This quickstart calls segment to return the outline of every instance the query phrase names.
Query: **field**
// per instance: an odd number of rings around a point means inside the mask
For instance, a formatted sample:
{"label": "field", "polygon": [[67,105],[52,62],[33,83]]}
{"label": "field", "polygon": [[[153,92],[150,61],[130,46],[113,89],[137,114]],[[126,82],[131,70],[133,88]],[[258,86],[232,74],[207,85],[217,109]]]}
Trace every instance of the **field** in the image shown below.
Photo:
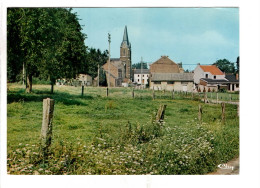
{"label": "field", "polygon": [[[135,99],[132,98],[132,90],[128,88],[114,88],[109,91],[109,97],[106,97],[106,88],[99,88],[87,87],[81,97],[81,87],[65,86],[55,86],[54,94],[50,94],[50,86],[42,85],[34,85],[32,94],[25,94],[21,85],[13,84],[8,84],[8,111],[7,115],[8,121],[7,133],[8,155],[8,174],[204,174],[214,171],[219,163],[224,163],[239,155],[239,119],[237,115],[237,106],[226,104],[226,121],[221,123],[221,106],[217,104],[204,104],[195,96],[193,101],[189,94],[176,93],[173,100],[170,92],[155,91],[156,99],[152,100],[152,92],[148,90],[135,90]],[[40,137],[42,118],[42,100],[48,97],[55,100],[52,143],[48,158],[44,159],[40,151]],[[155,115],[160,104],[166,104],[165,122],[161,123],[154,122]],[[203,109],[202,122],[198,122],[198,107],[200,103]]]}

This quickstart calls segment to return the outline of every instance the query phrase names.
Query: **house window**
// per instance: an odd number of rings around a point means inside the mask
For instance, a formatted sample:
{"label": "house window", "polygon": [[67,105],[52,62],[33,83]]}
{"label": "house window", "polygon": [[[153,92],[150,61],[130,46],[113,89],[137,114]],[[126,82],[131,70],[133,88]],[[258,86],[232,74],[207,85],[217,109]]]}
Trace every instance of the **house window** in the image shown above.
{"label": "house window", "polygon": [[143,76],[144,78],[144,75]]}
{"label": "house window", "polygon": [[154,81],[154,84],[161,84],[161,81]]}
{"label": "house window", "polygon": [[216,79],[216,76],[214,76],[214,79]]}
{"label": "house window", "polygon": [[205,74],[205,78],[208,78],[208,74]]}
{"label": "house window", "polygon": [[236,88],[239,88],[239,84],[236,84]]}
{"label": "house window", "polygon": [[147,76],[148,78],[148,75]]}
{"label": "house window", "polygon": [[139,83],[139,78],[138,81]]}
{"label": "house window", "polygon": [[139,73],[138,76],[139,78]]}
{"label": "house window", "polygon": [[167,84],[174,84],[174,81],[167,81]]}

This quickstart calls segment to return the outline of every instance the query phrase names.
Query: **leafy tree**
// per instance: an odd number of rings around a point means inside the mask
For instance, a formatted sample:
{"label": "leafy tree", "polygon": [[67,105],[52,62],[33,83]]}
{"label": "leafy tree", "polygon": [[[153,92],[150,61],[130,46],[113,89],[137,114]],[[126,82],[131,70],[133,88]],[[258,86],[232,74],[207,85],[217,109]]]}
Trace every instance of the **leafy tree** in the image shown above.
{"label": "leafy tree", "polygon": [[[132,69],[136,69],[134,68],[138,69],[141,69],[141,62],[137,63],[132,65]],[[148,69],[147,63],[143,62],[142,65],[143,70],[144,69]]]}
{"label": "leafy tree", "polygon": [[217,60],[213,65],[216,65],[222,72],[229,73],[235,73],[235,67],[233,62],[232,64],[229,60],[225,59],[219,59],[221,60]]}
{"label": "leafy tree", "polygon": [[81,70],[81,73],[85,74],[85,73],[90,75],[92,78],[96,78],[98,75],[98,65],[100,69],[99,73],[99,81],[101,85],[104,85],[105,80],[105,74],[103,70],[101,69],[102,65],[103,65],[107,62],[108,58],[108,51],[101,52],[99,49],[91,48],[87,50],[86,62],[85,63]]}
{"label": "leafy tree", "polygon": [[239,73],[239,56],[237,57],[236,66],[236,73]]}
{"label": "leafy tree", "polygon": [[71,9],[57,8],[9,8],[8,11],[7,29],[8,49],[8,78],[11,82],[15,80],[15,76],[21,69],[23,64],[25,65],[27,81],[26,84],[26,92],[32,92],[32,77],[41,75],[43,77],[50,79],[52,86],[52,93],[53,91],[53,86],[57,78],[63,77],[70,78],[75,76],[86,61],[86,47],[84,43],[85,35],[81,33],[81,28],[76,13],[72,13]]}

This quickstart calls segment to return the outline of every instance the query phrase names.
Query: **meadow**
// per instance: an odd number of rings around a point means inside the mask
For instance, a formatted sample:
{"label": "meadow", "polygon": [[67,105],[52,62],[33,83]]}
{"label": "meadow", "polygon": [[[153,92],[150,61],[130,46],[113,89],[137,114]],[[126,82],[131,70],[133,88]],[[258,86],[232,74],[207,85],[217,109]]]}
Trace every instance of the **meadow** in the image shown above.
{"label": "meadow", "polygon": [[[226,104],[226,121],[221,123],[221,109],[220,104],[203,104],[197,96],[191,100],[190,94],[176,93],[171,100],[171,92],[155,91],[156,99],[152,100],[152,92],[146,89],[142,90],[135,90],[135,98],[132,99],[132,88],[114,88],[109,90],[109,97],[106,97],[106,88],[85,87],[84,96],[81,96],[81,87],[67,86],[55,86],[54,94],[50,94],[50,86],[44,85],[34,85],[32,94],[26,94],[22,85],[14,84],[8,84],[7,125],[7,145],[8,151],[7,162],[9,174],[165,174],[204,174],[214,171],[218,164],[224,163],[239,155],[239,119],[236,105]],[[48,97],[55,100],[52,143],[47,160],[41,155],[40,137],[42,118],[42,100]],[[160,104],[166,104],[165,120],[161,123],[155,122],[155,115]],[[199,103],[203,107],[202,122],[198,122],[198,107]]]}

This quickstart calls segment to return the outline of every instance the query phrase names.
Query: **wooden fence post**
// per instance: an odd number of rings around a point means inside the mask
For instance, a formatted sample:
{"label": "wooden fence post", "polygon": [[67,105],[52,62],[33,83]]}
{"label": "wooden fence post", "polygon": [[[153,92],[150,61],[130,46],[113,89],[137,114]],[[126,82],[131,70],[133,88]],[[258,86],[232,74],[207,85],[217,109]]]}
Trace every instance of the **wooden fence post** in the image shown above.
{"label": "wooden fence post", "polygon": [[134,100],[134,87],[132,90],[132,97]]}
{"label": "wooden fence post", "polygon": [[232,97],[231,94],[229,94],[230,102],[232,101]]}
{"label": "wooden fence post", "polygon": [[157,122],[163,121],[164,119],[165,110],[167,105],[160,105],[160,106],[157,112],[156,119]]}
{"label": "wooden fence post", "polygon": [[201,124],[202,118],[202,109],[201,105],[199,105],[198,110],[198,119]]}
{"label": "wooden fence post", "polygon": [[155,93],[154,88],[153,86],[153,90],[152,97],[154,101],[155,98]]}
{"label": "wooden fence post", "polygon": [[192,101],[194,98],[194,91],[192,91]]}
{"label": "wooden fence post", "polygon": [[172,91],[172,99],[174,99],[174,88]]}
{"label": "wooden fence post", "polygon": [[222,123],[226,122],[225,121],[225,103],[222,102],[221,104],[222,112]]}
{"label": "wooden fence post", "polygon": [[218,91],[217,93],[216,100],[218,104]]}
{"label": "wooden fence post", "polygon": [[84,93],[84,85],[82,85],[82,92],[81,94],[83,97]]}
{"label": "wooden fence post", "polygon": [[106,91],[106,95],[108,98],[109,92],[109,90],[107,86]]}
{"label": "wooden fence post", "polygon": [[42,150],[44,157],[45,157],[48,152],[48,149],[51,144],[52,132],[53,113],[54,111],[54,100],[49,98],[43,100],[43,118],[42,123],[41,136],[41,140]]}

